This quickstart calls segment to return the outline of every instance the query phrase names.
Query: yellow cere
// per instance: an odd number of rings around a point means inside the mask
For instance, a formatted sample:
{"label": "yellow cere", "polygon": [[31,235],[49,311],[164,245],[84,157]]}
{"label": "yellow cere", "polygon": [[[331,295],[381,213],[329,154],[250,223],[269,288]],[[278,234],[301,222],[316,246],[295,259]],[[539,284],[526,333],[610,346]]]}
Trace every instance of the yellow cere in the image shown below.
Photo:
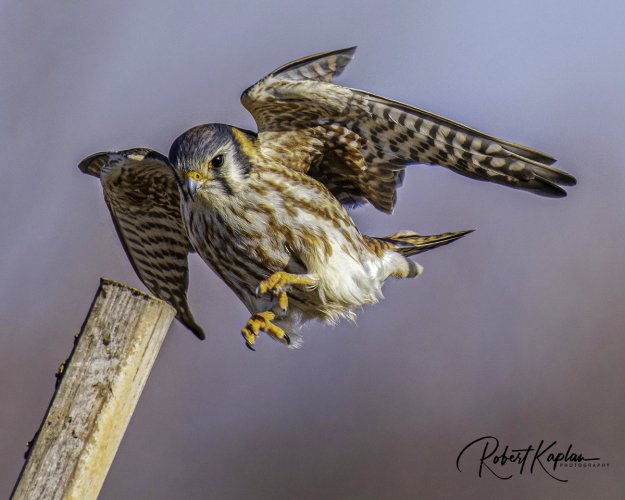
{"label": "yellow cere", "polygon": [[202,179],[202,175],[199,172],[195,171],[191,171],[187,173],[187,178],[197,181],[199,181]]}

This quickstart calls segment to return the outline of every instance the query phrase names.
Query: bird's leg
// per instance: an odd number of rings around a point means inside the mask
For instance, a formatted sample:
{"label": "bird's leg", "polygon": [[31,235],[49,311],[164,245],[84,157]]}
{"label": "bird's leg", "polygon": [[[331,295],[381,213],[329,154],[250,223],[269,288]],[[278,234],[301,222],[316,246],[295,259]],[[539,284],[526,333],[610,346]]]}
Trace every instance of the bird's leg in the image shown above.
{"label": "bird's leg", "polygon": [[293,274],[281,271],[273,274],[259,284],[256,290],[256,296],[271,292],[278,298],[278,304],[283,313],[286,313],[288,306],[288,300],[287,291],[290,286],[295,285],[303,285],[312,287],[316,285],[317,281],[309,275],[303,275]]}
{"label": "bird's leg", "polygon": [[270,311],[263,311],[265,312],[254,313],[247,322],[241,333],[245,340],[245,344],[249,349],[254,350],[254,346],[256,338],[259,335],[260,331],[264,331],[278,340],[287,344],[290,344],[290,338],[282,329],[272,323],[272,321],[275,317],[274,313]]}

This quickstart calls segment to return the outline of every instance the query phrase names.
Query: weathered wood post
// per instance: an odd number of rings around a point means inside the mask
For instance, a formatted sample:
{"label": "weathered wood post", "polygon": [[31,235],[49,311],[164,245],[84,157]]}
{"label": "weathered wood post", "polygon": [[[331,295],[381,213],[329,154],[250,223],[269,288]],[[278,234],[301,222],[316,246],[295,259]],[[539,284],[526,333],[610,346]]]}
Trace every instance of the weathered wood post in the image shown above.
{"label": "weathered wood post", "polygon": [[166,334],[175,315],[175,310],[164,302],[144,293],[112,280],[102,279],[97,294],[69,357],[60,370],[60,379],[42,424],[28,451],[26,461],[12,495],[12,499],[96,499]]}

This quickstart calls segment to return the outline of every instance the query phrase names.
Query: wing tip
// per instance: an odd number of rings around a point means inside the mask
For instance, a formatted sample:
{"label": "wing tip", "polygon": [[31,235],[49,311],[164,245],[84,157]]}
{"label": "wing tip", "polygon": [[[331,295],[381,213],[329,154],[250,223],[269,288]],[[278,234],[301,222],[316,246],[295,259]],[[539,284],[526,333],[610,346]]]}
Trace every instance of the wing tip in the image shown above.
{"label": "wing tip", "polygon": [[[345,60],[338,62],[336,68],[330,72],[332,77],[339,76],[347,65],[352,59],[357,49],[357,45],[345,48],[332,50],[323,52],[315,53],[287,63],[277,68],[268,74],[265,78],[270,77],[274,77],[287,72],[312,63],[316,61],[334,56],[343,56]],[[246,94],[248,90],[255,86],[253,85],[242,93],[242,97]]]}
{"label": "wing tip", "polygon": [[206,340],[206,336],[202,329],[199,326],[195,325],[195,328],[189,328],[192,333],[201,341]]}
{"label": "wing tip", "polygon": [[201,326],[197,324],[188,304],[186,296],[186,288],[181,302],[174,304],[170,302],[170,303],[176,310],[176,319],[198,338],[200,340],[205,340],[206,336]]}
{"label": "wing tip", "polygon": [[510,153],[515,157],[528,164],[535,175],[558,185],[565,186],[573,186],[577,185],[577,179],[572,174],[553,165],[556,161],[555,159],[550,163],[533,159],[528,156],[523,156],[516,153]]}
{"label": "wing tip", "polygon": [[131,160],[140,161],[144,159],[151,160],[155,160],[169,165],[169,161],[167,157],[157,151],[143,147],[138,147],[120,151],[99,152],[92,154],[80,161],[78,165],[78,169],[85,174],[97,177],[101,176],[102,167],[113,157],[118,156],[124,157]]}
{"label": "wing tip", "polygon": [[527,190],[533,193],[544,197],[553,198],[563,198],[567,196],[568,192],[556,183],[539,176],[536,176],[534,179],[538,185],[527,188]]}
{"label": "wing tip", "polygon": [[577,184],[577,178],[569,173],[567,172],[562,171],[563,176],[562,174],[561,176],[558,180],[558,184],[566,186],[576,186]]}
{"label": "wing tip", "polygon": [[163,299],[176,309],[176,319],[196,337],[200,340],[205,340],[206,336],[201,326],[196,322],[187,302],[186,293],[184,291],[184,297],[181,297],[182,300],[175,302]]}
{"label": "wing tip", "polygon": [[79,162],[78,168],[82,173],[96,177],[100,177],[102,167],[105,162],[104,159],[110,154],[106,152],[99,152],[88,156]]}

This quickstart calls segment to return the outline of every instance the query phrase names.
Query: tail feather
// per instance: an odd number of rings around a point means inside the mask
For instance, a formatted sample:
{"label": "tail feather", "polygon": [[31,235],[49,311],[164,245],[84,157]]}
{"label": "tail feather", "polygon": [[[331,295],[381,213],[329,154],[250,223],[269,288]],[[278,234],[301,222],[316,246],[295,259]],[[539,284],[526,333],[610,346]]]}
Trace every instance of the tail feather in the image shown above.
{"label": "tail feather", "polygon": [[375,239],[377,239],[391,246],[387,247],[392,249],[406,257],[430,250],[453,242],[474,231],[475,230],[464,230],[466,231],[451,232],[434,235],[426,236],[410,231],[400,231],[391,235]]}

